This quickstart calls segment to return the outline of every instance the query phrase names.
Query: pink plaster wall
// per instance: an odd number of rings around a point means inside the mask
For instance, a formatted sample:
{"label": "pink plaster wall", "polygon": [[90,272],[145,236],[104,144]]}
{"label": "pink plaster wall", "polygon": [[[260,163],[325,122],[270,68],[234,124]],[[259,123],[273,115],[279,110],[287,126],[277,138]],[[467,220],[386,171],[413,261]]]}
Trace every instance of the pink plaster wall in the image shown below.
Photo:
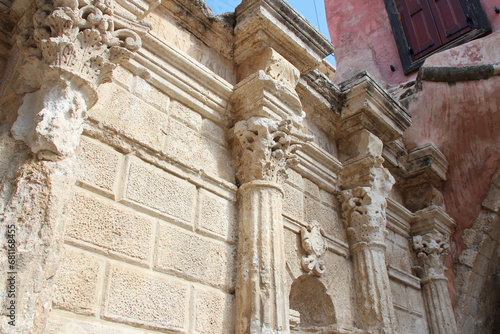
{"label": "pink plaster wall", "polygon": [[[335,47],[335,57],[337,65],[337,70],[334,80],[338,83],[348,79],[356,74],[366,70],[373,77],[382,84],[394,86],[410,80],[404,75],[386,10],[384,0],[353,0],[349,1],[333,0],[325,0],[326,15],[332,42]],[[391,72],[390,65],[394,65],[397,71]]]}
{"label": "pink plaster wall", "polygon": [[[384,0],[352,0],[348,1],[338,0],[325,0],[326,15],[332,42],[335,47],[335,55],[337,66],[336,78],[334,80],[338,83],[348,79],[359,72],[368,71],[377,81],[388,86],[396,86],[402,83],[415,79],[416,73],[405,76],[402,67],[385,6]],[[481,0],[482,6],[490,22],[493,31],[500,30],[500,14],[495,14],[494,6],[500,7],[498,0]],[[394,65],[397,71],[391,72],[390,65]]]}
{"label": "pink plaster wall", "polygon": [[[409,107],[413,124],[405,134],[404,139],[408,149],[432,142],[447,157],[449,164],[446,183],[443,190],[447,212],[457,221],[457,228],[452,238],[451,259],[456,260],[465,247],[462,237],[464,230],[472,226],[481,209],[481,204],[489,190],[491,179],[500,164],[500,75],[486,80],[452,83],[422,81],[422,91],[417,92]],[[341,82],[362,71],[366,70],[377,80],[389,87],[415,79],[415,74],[408,76],[404,75],[383,0],[355,0],[346,2],[339,0],[325,0],[326,12],[337,64],[336,82]],[[493,6],[500,6],[499,0],[482,0],[482,5],[488,17],[494,33],[487,36],[429,57],[424,66],[458,66],[500,63],[500,14],[494,13]],[[448,270],[451,298],[453,299],[453,270]],[[389,70],[392,63],[396,68],[395,73]]]}

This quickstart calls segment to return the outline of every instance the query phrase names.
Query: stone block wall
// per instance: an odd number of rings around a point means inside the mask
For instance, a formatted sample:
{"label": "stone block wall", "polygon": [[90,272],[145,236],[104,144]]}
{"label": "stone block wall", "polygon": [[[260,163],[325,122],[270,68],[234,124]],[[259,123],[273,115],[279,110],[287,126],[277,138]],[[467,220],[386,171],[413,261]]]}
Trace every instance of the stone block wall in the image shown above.
{"label": "stone block wall", "polygon": [[[55,280],[53,307],[48,323],[48,333],[63,333],[68,331],[85,330],[96,332],[125,332],[136,333],[153,330],[189,333],[231,333],[233,327],[236,260],[236,216],[234,174],[224,128],[162,92],[143,79],[124,69],[120,69],[115,73],[113,82],[100,87],[98,104],[89,111],[87,129],[76,152],[76,183],[71,204],[70,220],[66,228],[59,270]],[[209,175],[224,185],[204,185],[203,175]],[[173,159],[158,163],[157,154]],[[193,168],[202,171],[200,175],[191,172]],[[102,133],[102,129],[108,130],[107,136]]]}

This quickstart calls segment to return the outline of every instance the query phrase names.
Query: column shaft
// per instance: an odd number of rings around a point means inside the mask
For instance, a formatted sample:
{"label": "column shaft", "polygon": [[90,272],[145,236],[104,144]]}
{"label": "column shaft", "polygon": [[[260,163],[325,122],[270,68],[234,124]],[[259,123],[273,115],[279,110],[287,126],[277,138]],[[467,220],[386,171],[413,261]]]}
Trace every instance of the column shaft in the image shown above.
{"label": "column shaft", "polygon": [[353,258],[353,262],[356,274],[355,283],[358,301],[360,315],[360,320],[362,324],[362,328],[381,328],[383,333],[392,333],[392,320],[394,316],[392,308],[392,302],[388,276],[386,269],[385,258],[385,247],[375,246],[362,246],[352,252]]}
{"label": "column shaft", "polygon": [[288,300],[284,294],[284,264],[282,259],[284,252],[283,237],[282,206],[283,194],[279,186],[271,182],[263,181],[252,181],[241,186],[239,192],[240,209],[239,216],[238,274],[236,295],[237,309],[237,333],[277,333],[288,332],[287,316],[288,306]]}

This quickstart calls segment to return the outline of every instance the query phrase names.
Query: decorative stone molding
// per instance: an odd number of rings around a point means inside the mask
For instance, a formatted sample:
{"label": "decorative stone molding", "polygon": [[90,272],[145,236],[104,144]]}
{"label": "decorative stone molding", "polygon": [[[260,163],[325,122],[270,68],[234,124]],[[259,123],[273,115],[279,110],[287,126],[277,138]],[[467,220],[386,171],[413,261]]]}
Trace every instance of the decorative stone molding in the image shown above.
{"label": "decorative stone molding", "polygon": [[330,42],[299,14],[287,2],[278,0],[245,0],[236,8],[235,47],[235,61],[240,64],[248,59],[253,57],[269,46],[288,59],[302,74],[318,67],[323,59],[334,51],[333,47]]}
{"label": "decorative stone molding", "polygon": [[385,249],[386,224],[385,209],[387,205],[384,197],[372,191],[367,186],[341,192],[342,206],[342,210],[344,225],[346,226],[349,239],[351,244],[351,248],[355,248],[364,245],[377,245]]}
{"label": "decorative stone molding", "polygon": [[113,4],[109,1],[88,0],[82,1],[69,0],[55,1],[48,0],[36,3],[31,22],[18,37],[18,44],[23,56],[24,62],[20,69],[21,84],[18,88],[18,93],[27,93],[18,112],[18,117],[11,130],[16,139],[24,141],[39,158],[54,160],[62,159],[72,154],[78,145],[86,110],[97,102],[97,87],[101,84],[110,81],[113,70],[119,65],[130,59],[141,46],[141,37],[130,28],[116,28],[113,16]]}
{"label": "decorative stone molding", "polygon": [[301,243],[307,255],[303,255],[301,262],[303,270],[313,275],[317,276],[321,276],[325,271],[325,262],[321,259],[322,255],[326,252],[327,248],[326,241],[323,236],[320,226],[318,222],[314,222],[306,228],[301,228]]}
{"label": "decorative stone molding", "polygon": [[233,130],[234,140],[234,150],[237,158],[236,167],[236,178],[241,185],[254,180],[264,180],[279,183],[283,183],[286,179],[286,169],[299,161],[295,153],[310,137],[301,133],[294,128],[289,120],[284,120],[280,122],[261,117],[253,117],[249,119],[237,122]]}
{"label": "decorative stone molding", "polygon": [[116,0],[117,4],[118,3],[130,12],[135,15],[137,20],[142,20],[160,4],[162,0]]}
{"label": "decorative stone molding", "polygon": [[448,252],[449,245],[442,234],[438,232],[433,232],[422,235],[413,236],[413,249],[415,250],[417,258],[424,272],[423,277],[426,279],[446,279],[444,275],[446,268],[445,263]]}
{"label": "decorative stone molding", "polygon": [[365,72],[363,72],[350,79],[340,84],[341,91],[346,94],[345,107],[342,112],[339,137],[342,138],[363,128],[369,131],[386,143],[393,141],[401,137],[403,133],[411,124],[410,114],[385,90]]}

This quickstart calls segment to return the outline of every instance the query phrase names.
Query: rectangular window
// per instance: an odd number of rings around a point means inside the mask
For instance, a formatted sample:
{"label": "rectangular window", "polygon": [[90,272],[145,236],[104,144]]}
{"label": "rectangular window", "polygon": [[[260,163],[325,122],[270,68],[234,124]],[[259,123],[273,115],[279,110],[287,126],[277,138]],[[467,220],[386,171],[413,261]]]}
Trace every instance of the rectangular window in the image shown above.
{"label": "rectangular window", "polygon": [[415,71],[421,66],[427,56],[469,41],[490,31],[490,27],[485,14],[477,0],[385,0],[386,6],[405,74]]}

